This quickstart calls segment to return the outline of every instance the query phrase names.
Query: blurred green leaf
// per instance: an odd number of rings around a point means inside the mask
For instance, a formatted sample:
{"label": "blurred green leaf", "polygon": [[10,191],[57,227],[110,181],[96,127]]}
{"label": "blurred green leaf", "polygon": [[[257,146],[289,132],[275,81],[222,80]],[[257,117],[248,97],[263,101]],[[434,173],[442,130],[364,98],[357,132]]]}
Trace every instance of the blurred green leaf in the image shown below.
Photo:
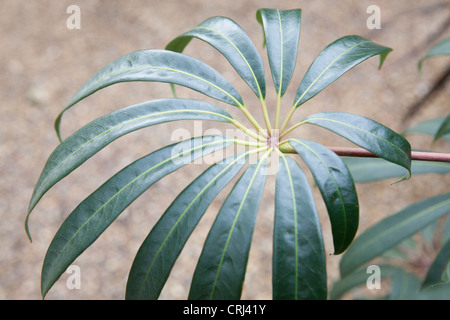
{"label": "blurred green leaf", "polygon": [[435,135],[434,140],[435,141],[445,136],[450,135],[450,113],[444,120],[443,122],[438,129]]}
{"label": "blurred green leaf", "polygon": [[[435,137],[438,132],[439,128],[443,125],[446,118],[444,117],[439,117],[435,118],[422,121],[404,131],[404,134],[415,133],[420,133],[430,135],[434,137]],[[449,133],[442,135],[442,138],[449,140],[450,140],[450,135]]]}
{"label": "blurred green leaf", "polygon": [[[364,183],[376,181],[384,179],[401,177],[405,175],[406,171],[403,167],[400,166],[387,161],[381,158],[342,157],[342,159],[349,169],[356,183]],[[450,174],[450,163],[429,161],[412,160],[411,165],[411,171],[413,175],[426,174]]]}
{"label": "blurred green leaf", "polygon": [[418,65],[419,73],[422,69],[422,67],[423,61],[429,58],[444,55],[450,55],[450,37],[442,40],[432,47],[420,61],[419,61]]}
{"label": "blurred green leaf", "polygon": [[429,269],[423,282],[422,287],[428,287],[428,286],[442,282],[446,282],[450,281],[448,277],[448,273],[450,272],[450,239],[443,246],[436,257]]}
{"label": "blurred green leaf", "polygon": [[358,236],[345,253],[340,261],[340,272],[342,277],[349,274],[365,263],[378,256],[385,251],[391,248],[418,231],[422,229],[440,217],[450,212],[450,193],[447,193],[429,198],[413,204],[386,218],[374,225]]}

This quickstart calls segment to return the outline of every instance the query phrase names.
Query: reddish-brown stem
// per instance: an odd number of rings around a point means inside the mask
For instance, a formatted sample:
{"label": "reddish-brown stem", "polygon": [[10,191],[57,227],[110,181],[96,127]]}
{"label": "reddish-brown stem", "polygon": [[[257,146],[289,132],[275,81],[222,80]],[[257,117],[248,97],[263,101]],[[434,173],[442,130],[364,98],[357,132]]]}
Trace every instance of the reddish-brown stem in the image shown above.
{"label": "reddish-brown stem", "polygon": [[[450,153],[423,152],[419,151],[411,151],[411,159],[414,160],[432,161],[443,162],[450,162]],[[340,156],[355,157],[379,157],[374,154],[366,150],[361,148],[339,147],[327,147],[331,150]],[[279,149],[284,153],[295,153],[295,150],[286,142],[280,144]]]}
{"label": "reddish-brown stem", "polygon": [[[445,162],[450,162],[450,154],[444,153],[427,152],[411,151],[411,159],[414,160],[434,161]],[[328,148],[340,156],[361,157],[377,157],[377,156],[366,150],[359,148],[332,147]]]}

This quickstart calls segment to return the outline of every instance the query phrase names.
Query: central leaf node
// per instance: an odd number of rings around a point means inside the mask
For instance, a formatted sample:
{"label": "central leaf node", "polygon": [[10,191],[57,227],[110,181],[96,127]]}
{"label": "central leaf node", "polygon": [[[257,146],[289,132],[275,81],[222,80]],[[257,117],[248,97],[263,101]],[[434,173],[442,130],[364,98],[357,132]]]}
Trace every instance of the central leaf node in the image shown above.
{"label": "central leaf node", "polygon": [[267,139],[267,145],[268,147],[272,147],[274,148],[278,146],[279,142],[279,130],[277,129],[273,129]]}

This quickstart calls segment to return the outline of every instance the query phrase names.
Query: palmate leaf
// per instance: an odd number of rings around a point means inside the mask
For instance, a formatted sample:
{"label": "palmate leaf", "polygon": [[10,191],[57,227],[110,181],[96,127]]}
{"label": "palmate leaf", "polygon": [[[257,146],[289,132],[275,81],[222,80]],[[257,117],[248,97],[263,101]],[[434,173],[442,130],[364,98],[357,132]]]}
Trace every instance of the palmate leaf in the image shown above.
{"label": "palmate leaf", "polygon": [[106,87],[120,82],[141,81],[145,81],[164,82],[181,85],[192,89],[219,100],[238,107],[242,106],[243,102],[241,97],[234,87],[221,75],[208,65],[201,61],[183,54],[165,50],[140,50],[126,55],[115,60],[104,67],[88,80],[79,90],[74,96],[63,111],[59,114],[55,122],[55,128],[60,140],[60,124],[62,116],[67,110],[80,101],[99,90]]}
{"label": "palmate leaf", "polygon": [[194,273],[188,299],[195,300],[206,300],[239,299],[241,295],[249,252],[258,206],[266,178],[267,159],[264,157],[257,162],[252,164],[239,179],[223,204],[210,230]]}
{"label": "palmate leaf", "polygon": [[242,168],[248,157],[248,153],[239,155],[228,158],[214,165],[204,172],[180,193],[153,228],[139,249],[131,268],[127,284],[126,299],[157,299],[170,273],[172,267],[190,235],[214,198]]}
{"label": "palmate leaf", "polygon": [[220,136],[206,136],[183,141],[160,149],[134,162],[117,173],[79,204],[63,223],[51,243],[45,257],[42,271],[41,286],[43,298],[59,277],[76,258],[97,239],[100,235],[117,217],[129,205],[142,193],[158,180],[194,160],[218,150],[222,149],[232,144],[236,140]]}
{"label": "palmate leaf", "polygon": [[355,240],[345,253],[340,262],[340,272],[342,277],[344,277],[352,272],[365,263],[391,248],[418,231],[422,229],[440,217],[450,212],[450,194],[448,193],[429,198],[413,204],[390,216],[368,229]]}
{"label": "palmate leaf", "polygon": [[283,155],[279,164],[276,183],[274,232],[273,241],[273,299],[306,300],[327,299],[326,263],[320,223],[309,183],[298,164],[292,159]]}
{"label": "palmate leaf", "polygon": [[[272,132],[265,99],[266,87],[263,62],[251,39],[235,21],[222,17],[212,17],[171,41],[164,50],[142,50],[130,53],[108,64],[86,82],[57,117],[54,126],[61,141],[60,126],[63,114],[75,104],[101,89],[122,82],[140,81],[161,82],[184,86],[239,108],[256,129],[262,129],[247,108],[237,90],[222,76],[207,64],[181,53],[193,38],[204,41],[219,51],[259,98],[269,134],[254,135],[224,111],[210,104],[186,99],[169,99],[152,101],[126,108],[93,121],[62,142],[51,155],[40,177],[30,203],[27,218],[42,196],[55,184],[108,144],[123,135],[144,127],[175,120],[203,119],[231,123],[263,144],[253,144],[221,136],[199,137],[162,148],[134,162],[113,176],[77,206],[60,227],[47,252],[42,271],[42,293],[44,297],[66,268],[139,196],[155,182],[193,160],[236,143],[258,148],[211,166],[180,193],[150,232],[136,255],[127,284],[126,299],[157,299],[178,256],[195,227],[215,197],[241,170],[250,153],[267,152],[263,157],[246,169],[224,202],[209,233],[193,276],[188,299],[240,299],[257,211],[266,179],[267,158],[273,150],[275,140],[266,139]],[[320,226],[308,181],[295,161],[279,153],[282,160],[276,183],[273,276],[273,295],[275,299],[325,299],[327,295],[324,249]],[[335,254],[342,253],[352,241],[357,229],[359,216],[358,201],[352,178],[346,166],[335,153],[315,142],[291,138],[290,144],[310,168],[326,204],[332,226]],[[354,66],[375,55],[380,55],[380,66],[391,49],[357,36],[347,36],[334,42],[325,48],[309,68],[297,91],[292,111],[314,96]],[[278,128],[281,100],[293,76],[299,43],[301,10],[282,10],[262,9],[257,12],[257,19],[263,28],[272,76],[277,92],[277,111],[274,128]],[[318,114],[307,118],[302,124],[314,124],[335,132],[390,161],[410,170],[409,145],[383,126],[367,120],[361,121],[362,126],[354,127],[362,119],[342,114]],[[289,121],[292,110],[285,122]]]}
{"label": "palmate leaf", "polygon": [[214,47],[227,59],[237,72],[260,99],[264,99],[266,94],[265,83],[264,68],[262,60],[252,41],[241,27],[231,19],[219,16],[210,18],[200,24],[191,30],[175,38],[166,46],[166,50],[169,50],[181,53],[193,38],[202,40]]}
{"label": "palmate leaf", "polygon": [[61,143],[50,156],[35,187],[29,206],[28,214],[25,223],[27,232],[30,238],[28,227],[28,217],[35,206],[45,193],[54,185],[82,164],[97,152],[116,139],[130,132],[146,127],[170,121],[196,119],[227,122],[231,122],[232,118],[226,111],[205,102],[187,99],[162,99],[142,103],[125,108],[99,118],[84,126]]}
{"label": "palmate leaf", "polygon": [[279,96],[283,96],[290,83],[294,70],[296,62],[300,33],[301,19],[301,9],[285,10],[261,9],[257,11],[257,20],[263,26],[264,36],[264,40],[267,47],[268,57],[275,88]]}
{"label": "palmate leaf", "polygon": [[408,179],[411,174],[411,147],[408,141],[403,137],[392,130],[377,122],[368,118],[350,113],[338,112],[326,112],[309,115],[303,122],[319,126],[334,132],[361,147],[384,159],[403,167],[409,172],[402,179]]}
{"label": "palmate leaf", "polygon": [[374,43],[366,39],[356,35],[343,37],[331,43],[321,52],[308,69],[299,86],[294,101],[293,108],[296,108],[319,93],[334,81],[340,77],[346,72],[358,64],[376,55],[380,55],[380,60],[379,67],[380,69],[386,57],[393,49],[386,47]]}
{"label": "palmate leaf", "polygon": [[346,166],[338,156],[327,148],[315,142],[298,139],[290,139],[289,143],[305,162],[309,168],[321,193],[327,209],[331,224],[333,236],[334,248],[334,254],[340,254],[348,247],[353,240],[358,228],[359,218],[359,205],[356,191],[352,177]]}

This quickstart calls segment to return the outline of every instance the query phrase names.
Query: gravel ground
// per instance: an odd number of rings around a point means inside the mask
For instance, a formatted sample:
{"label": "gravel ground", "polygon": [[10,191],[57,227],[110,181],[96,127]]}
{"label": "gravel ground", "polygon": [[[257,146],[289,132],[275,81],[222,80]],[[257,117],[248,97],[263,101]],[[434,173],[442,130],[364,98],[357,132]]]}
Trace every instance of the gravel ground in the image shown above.
{"label": "gravel ground", "polygon": [[[47,247],[60,224],[76,205],[115,172],[135,159],[169,142],[172,134],[181,124],[176,123],[134,133],[115,142],[57,185],[39,203],[30,219],[33,243],[28,242],[23,225],[31,193],[48,156],[58,143],[53,130],[53,120],[82,83],[101,67],[115,58],[135,50],[149,48],[162,49],[172,38],[196,25],[210,16],[221,15],[232,18],[248,32],[265,59],[267,55],[262,48],[262,32],[255,18],[256,9],[264,7],[302,8],[302,30],[299,57],[291,89],[286,95],[286,104],[290,103],[300,80],[307,67],[325,45],[344,35],[359,34],[394,49],[381,70],[377,72],[377,58],[369,60],[348,73],[303,107],[294,118],[299,119],[310,113],[328,110],[354,112],[377,120],[399,132],[420,120],[448,113],[449,82],[408,122],[402,120],[410,105],[426,94],[435,80],[450,63],[446,58],[435,58],[426,62],[422,76],[417,75],[416,63],[430,45],[449,35],[449,29],[436,36],[436,32],[449,17],[449,2],[440,0],[352,1],[276,1],[256,0],[232,2],[213,0],[120,1],[116,0],[37,1],[1,0],[0,5],[0,31],[2,41],[0,79],[0,95],[2,102],[0,109],[0,220],[0,299],[40,299],[40,271]],[[66,285],[69,275],[65,274],[47,295],[47,299],[123,299],[127,275],[137,248],[159,216],[191,178],[201,172],[202,166],[190,166],[157,183],[122,214],[100,238],[74,262],[82,271],[81,290],[69,290]],[[437,180],[435,176],[419,176],[395,185],[385,181],[357,186],[361,207],[360,232],[380,219],[414,201],[448,191],[450,187],[448,179]],[[167,85],[134,83],[114,86],[88,98],[63,118],[63,137],[89,121],[118,108],[146,100],[167,97],[171,94]],[[271,242],[274,184],[274,178],[269,176],[260,209],[243,294],[243,299],[271,299]],[[181,255],[161,295],[161,299],[186,299],[192,273],[207,231],[226,191],[213,204]],[[193,42],[186,52],[210,64],[239,87],[245,101],[252,101],[253,96],[223,58],[203,43]],[[310,137],[329,145],[347,146],[345,141],[312,129],[299,132],[306,138]],[[368,30],[366,7],[376,3],[381,9],[381,30]],[[68,5],[77,4],[81,10],[81,30],[69,30],[66,25]],[[329,224],[320,198],[316,195],[321,217],[327,253],[333,253]],[[337,279],[338,256],[328,255],[329,285]],[[415,148],[428,148],[430,140],[419,136],[408,136]],[[197,94],[187,90],[179,90],[183,96],[196,98]],[[448,151],[442,142],[434,146],[436,151]],[[275,103],[269,87],[268,101],[270,106]],[[192,123],[185,123],[184,128],[192,129]],[[238,117],[230,107],[224,106],[229,112]]]}

